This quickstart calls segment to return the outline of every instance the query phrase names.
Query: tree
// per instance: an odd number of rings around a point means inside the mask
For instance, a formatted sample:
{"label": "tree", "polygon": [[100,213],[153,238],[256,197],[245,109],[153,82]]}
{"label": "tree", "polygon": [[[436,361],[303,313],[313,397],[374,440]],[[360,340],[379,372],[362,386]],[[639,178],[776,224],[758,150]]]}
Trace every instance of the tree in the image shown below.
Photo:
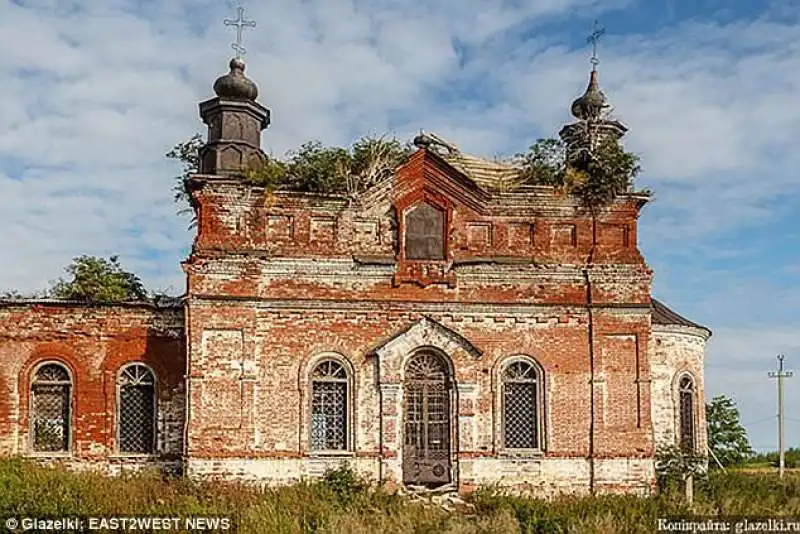
{"label": "tree", "polygon": [[708,444],[712,452],[723,466],[738,464],[747,460],[752,453],[746,431],[740,422],[739,412],[734,401],[728,397],[720,395],[712,398],[711,402],[706,404],[706,412],[708,435]]}
{"label": "tree", "polygon": [[108,260],[92,256],[83,255],[76,258],[64,270],[71,276],[70,280],[60,279],[52,283],[49,293],[53,298],[91,302],[141,301],[148,300],[149,296],[138,276],[122,269],[117,256],[111,256]]}

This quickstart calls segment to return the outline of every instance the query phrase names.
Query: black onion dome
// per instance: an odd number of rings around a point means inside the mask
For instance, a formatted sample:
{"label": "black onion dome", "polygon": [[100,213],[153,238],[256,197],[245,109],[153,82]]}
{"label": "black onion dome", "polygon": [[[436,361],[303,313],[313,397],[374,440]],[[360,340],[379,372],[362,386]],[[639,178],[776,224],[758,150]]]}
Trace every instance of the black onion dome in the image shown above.
{"label": "black onion dome", "polygon": [[572,103],[571,109],[572,115],[581,120],[598,119],[603,111],[608,106],[606,98],[600,89],[597,79],[597,71],[592,70],[589,84],[584,94]]}
{"label": "black onion dome", "polygon": [[230,72],[218,78],[215,82],[213,88],[218,97],[227,99],[246,100],[254,101],[258,95],[258,89],[255,83],[253,82],[244,75],[245,65],[244,61],[239,58],[235,58],[230,61]]}

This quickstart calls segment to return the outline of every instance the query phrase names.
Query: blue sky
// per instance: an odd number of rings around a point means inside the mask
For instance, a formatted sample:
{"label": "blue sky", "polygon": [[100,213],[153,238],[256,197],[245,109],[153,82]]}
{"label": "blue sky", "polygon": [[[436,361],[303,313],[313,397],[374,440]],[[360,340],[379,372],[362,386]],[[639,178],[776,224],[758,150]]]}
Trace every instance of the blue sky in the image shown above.
{"label": "blue sky", "polygon": [[[463,150],[486,156],[519,153],[539,137],[552,136],[570,119],[569,104],[585,87],[588,70],[586,37],[596,17],[607,30],[600,44],[600,81],[619,119],[630,127],[626,147],[641,155],[644,170],[637,185],[654,189],[657,197],[640,218],[640,245],[655,273],[654,293],[680,313],[714,330],[707,357],[707,393],[734,396],[757,449],[775,446],[775,386],[767,377],[779,351],[787,354],[787,366],[800,372],[800,156],[795,144],[800,136],[800,2],[581,0],[419,0],[412,5],[398,0],[274,0],[243,3],[258,28],[244,32],[249,76],[261,87],[260,101],[272,109],[274,122],[264,135],[264,149],[277,156],[311,138],[341,146],[364,134],[390,132],[407,139],[423,127],[457,143]],[[186,256],[191,237],[172,200],[172,179],[180,167],[162,156],[172,145],[203,129],[196,103],[210,97],[213,80],[226,71],[234,33],[220,22],[235,15],[236,3],[207,0],[0,0],[0,175],[0,249],[7,253],[0,265],[0,289],[44,288],[76,254],[120,255],[126,267],[139,272],[150,287],[183,291],[179,261]],[[790,446],[800,442],[800,376],[787,382],[787,436]]]}

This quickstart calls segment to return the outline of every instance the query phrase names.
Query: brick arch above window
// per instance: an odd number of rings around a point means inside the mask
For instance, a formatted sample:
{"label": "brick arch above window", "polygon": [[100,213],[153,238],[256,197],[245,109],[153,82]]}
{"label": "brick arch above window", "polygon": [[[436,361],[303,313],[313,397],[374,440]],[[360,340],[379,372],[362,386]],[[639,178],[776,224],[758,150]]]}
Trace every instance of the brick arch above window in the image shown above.
{"label": "brick arch above window", "polygon": [[[17,389],[19,397],[20,420],[30,427],[30,411],[31,405],[30,388],[35,372],[40,365],[49,362],[61,364],[68,370],[72,381],[72,415],[70,419],[71,428],[74,428],[74,415],[85,380],[85,376],[88,371],[82,363],[76,357],[71,347],[60,343],[44,343],[34,348],[30,355],[20,367],[17,376]],[[30,451],[30,446],[26,443],[25,449]]]}
{"label": "brick arch above window", "polygon": [[356,370],[349,358],[337,351],[321,351],[312,354],[299,366],[298,381],[298,385],[300,389],[304,388],[310,383],[310,379],[314,369],[319,363],[325,360],[331,360],[339,362],[343,367],[347,374],[350,381],[355,381],[356,377]]}

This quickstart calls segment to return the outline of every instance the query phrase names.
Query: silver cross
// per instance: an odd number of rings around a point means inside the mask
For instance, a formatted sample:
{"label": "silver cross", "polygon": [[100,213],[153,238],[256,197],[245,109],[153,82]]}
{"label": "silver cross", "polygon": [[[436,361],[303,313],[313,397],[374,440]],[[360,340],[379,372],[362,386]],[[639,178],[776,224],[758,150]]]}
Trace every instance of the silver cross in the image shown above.
{"label": "silver cross", "polygon": [[242,44],[242,32],[244,27],[255,27],[256,23],[253,21],[246,21],[244,18],[244,8],[239,6],[237,11],[238,15],[236,20],[226,19],[224,21],[225,26],[236,26],[237,32],[237,37],[236,42],[231,44],[231,46],[236,52],[236,57],[239,58],[246,53],[246,49]]}

